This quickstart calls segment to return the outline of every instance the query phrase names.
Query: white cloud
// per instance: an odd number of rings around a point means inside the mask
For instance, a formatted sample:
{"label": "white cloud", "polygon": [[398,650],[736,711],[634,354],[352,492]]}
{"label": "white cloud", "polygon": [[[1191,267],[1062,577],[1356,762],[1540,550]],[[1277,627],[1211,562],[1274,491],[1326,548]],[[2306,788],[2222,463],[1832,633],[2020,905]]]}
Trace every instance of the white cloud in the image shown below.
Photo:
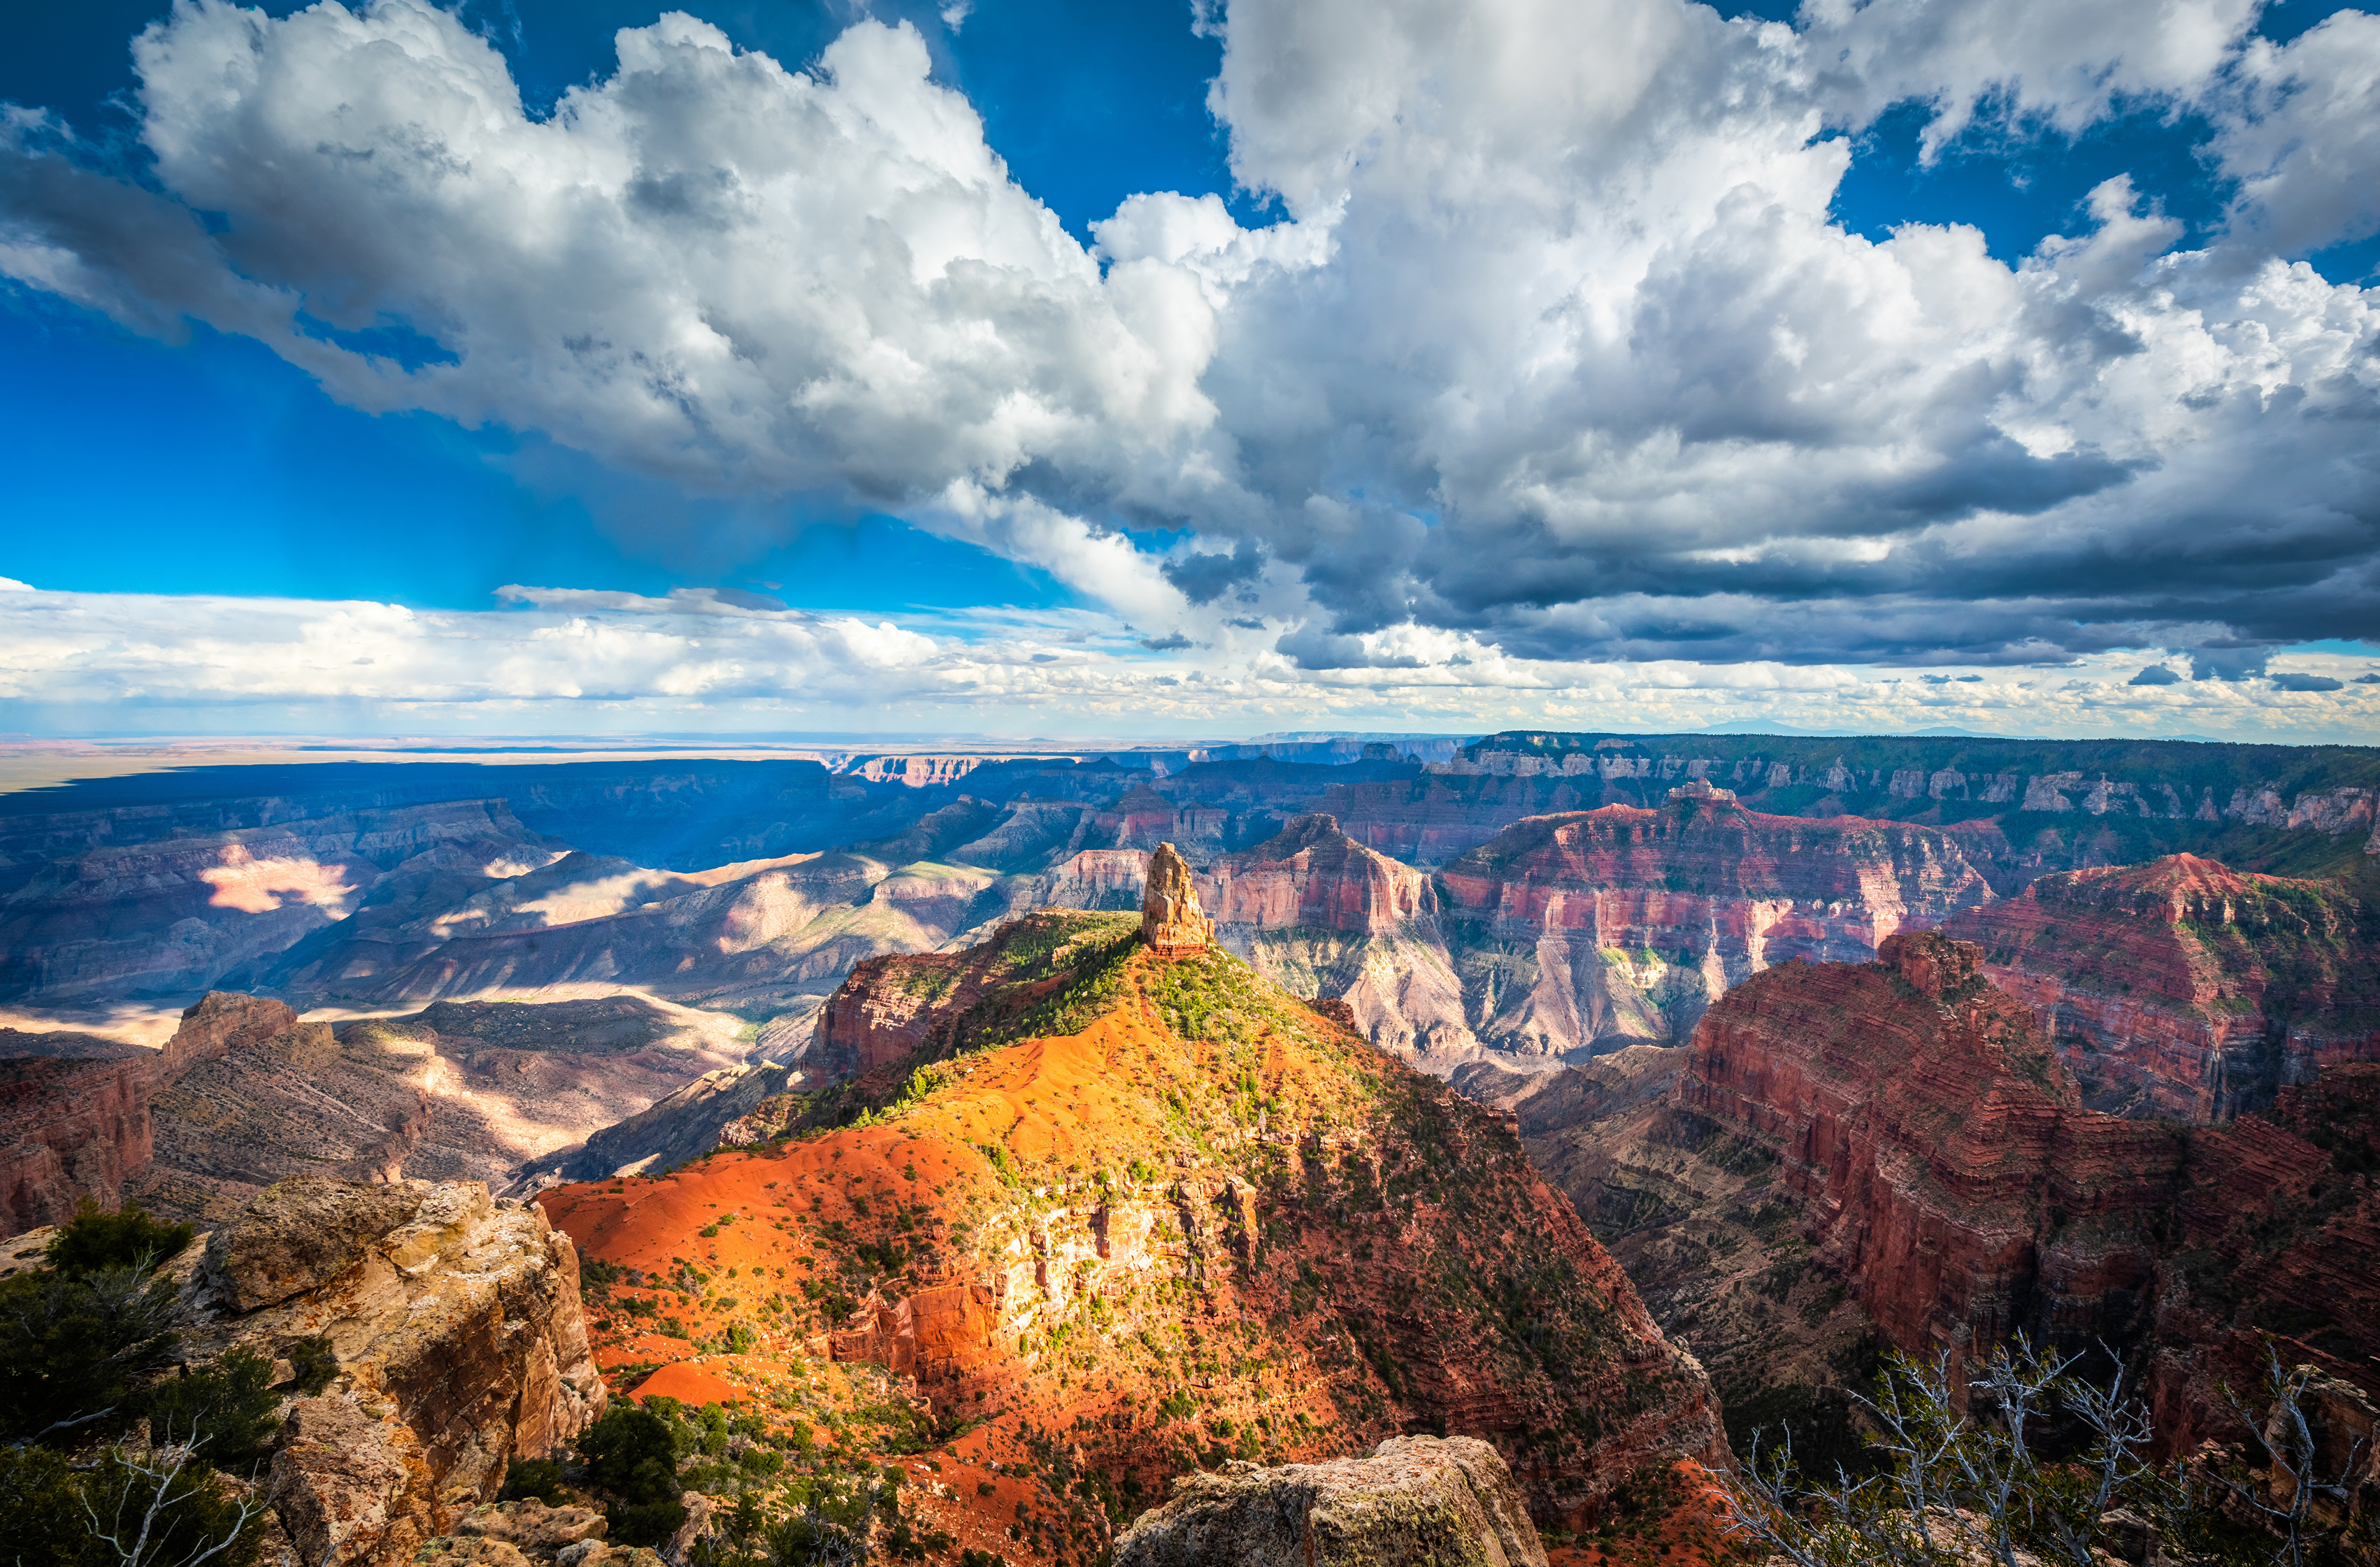
{"label": "white cloud", "polygon": [[2223,173],[2241,182],[2234,219],[2237,231],[2282,253],[2295,253],[2364,237],[2380,228],[2380,16],[2342,10],[2282,47],[2258,39],[2244,52],[2216,147]]}
{"label": "white cloud", "polygon": [[[20,182],[41,174],[51,187],[18,201],[14,273],[139,324],[176,310],[266,337],[358,407],[412,407],[537,429],[619,463],[712,492],[836,486],[898,499],[967,479],[997,485],[1024,462],[1059,458],[1103,470],[1136,450],[1176,443],[1212,416],[1196,383],[1211,346],[1195,285],[1139,272],[1111,286],[1050,212],[1011,181],[965,99],[929,81],[925,43],[908,25],[855,24],[808,74],[733,48],[718,30],[678,12],[620,34],[617,75],[565,95],[549,121],[528,118],[501,55],[448,13],[413,0],[379,0],[358,12],[322,4],[281,20],[200,0],[135,41],[144,128],[159,183],[192,208],[230,214],[211,248],[185,215],[169,261],[132,277],[133,257],[77,237],[94,211],[151,213],[133,192],[40,156],[25,127],[15,132]],[[299,311],[346,333],[401,323],[443,353],[412,369],[307,336]],[[225,263],[253,284],[225,319]]]}
{"label": "white cloud", "polygon": [[[2273,257],[2373,225],[2375,20],[2344,12],[2282,49],[2246,40],[2256,0],[1811,2],[1797,27],[1730,20],[1679,0],[1238,0],[1219,19],[1225,62],[1210,95],[1239,176],[1288,215],[1250,231],[1213,196],[1134,195],[1081,248],[1008,173],[910,28],[856,23],[808,71],[789,70],[681,13],[619,34],[620,68],[532,121],[494,50],[421,0],[320,6],[282,19],[194,0],[135,46],[155,191],[109,177],[53,120],[13,109],[0,124],[0,271],[163,335],[187,315],[264,340],[351,404],[518,426],[701,495],[830,492],[1046,570],[1146,640],[1197,643],[1176,673],[1255,689],[1604,687],[1597,669],[2048,663],[2147,647],[2257,646],[2366,631],[2380,582],[2380,298]],[[2142,102],[2204,109],[2241,193],[2228,237],[2197,253],[2126,179],[2094,191],[2084,226],[2006,266],[1973,227],[1913,225],[1876,244],[1831,221],[1852,145],[1819,134],[1912,98],[1933,105],[1937,147],[1990,105],[2068,130]],[[976,642],[887,663],[833,624],[683,597],[666,603],[547,600],[489,670],[447,665],[400,636],[388,651],[451,700],[613,691],[757,700],[773,679],[838,690],[835,659],[931,701],[954,689],[1089,700],[1043,664],[988,674]],[[212,636],[199,615],[193,638],[109,666],[168,684]],[[341,334],[396,326],[435,346],[401,362]],[[1161,559],[1122,526],[1197,536]],[[360,637],[401,612],[348,609]],[[1069,662],[1070,680],[1135,678]]]}
{"label": "white cloud", "polygon": [[1922,153],[1929,159],[1968,126],[1985,99],[1998,99],[2013,118],[2037,118],[2071,136],[2126,103],[2189,102],[2226,66],[2267,0],[2007,0],[1985,5],[1943,0],[1807,0],[1800,19],[1835,116],[1861,125],[1897,102],[1915,100],[1931,104],[1936,114],[1921,138]]}
{"label": "white cloud", "polygon": [[1948,723],[1998,733],[2231,735],[2249,739],[2350,740],[2380,725],[2380,686],[2353,684],[2380,660],[2298,654],[2286,671],[2164,686],[2128,686],[2143,657],[2117,651],[2077,662],[2051,682],[2010,670],[1854,668],[1768,661],[1574,661],[1519,658],[1469,635],[1409,626],[1351,637],[1301,634],[1278,651],[1269,637],[1223,633],[1172,658],[1149,658],[1121,622],[1093,614],[1012,612],[953,625],[753,609],[697,589],[668,597],[520,585],[504,591],[522,610],[431,613],[375,602],[24,591],[0,598],[0,728],[62,712],[128,714],[140,729],[384,733],[918,729],[1052,735],[1220,735],[1315,726],[1456,730],[1550,723],[1582,727],[1685,730],[1737,720],[1888,731]]}

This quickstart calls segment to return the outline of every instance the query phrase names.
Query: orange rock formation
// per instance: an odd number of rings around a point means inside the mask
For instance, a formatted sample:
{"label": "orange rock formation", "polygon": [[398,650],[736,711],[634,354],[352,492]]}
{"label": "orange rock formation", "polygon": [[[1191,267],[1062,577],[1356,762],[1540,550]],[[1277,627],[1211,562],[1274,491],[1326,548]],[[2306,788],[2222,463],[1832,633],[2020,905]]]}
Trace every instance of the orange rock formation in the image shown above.
{"label": "orange rock formation", "polygon": [[1212,922],[1202,911],[1190,868],[1171,843],[1162,843],[1151,853],[1142,905],[1144,939],[1152,951],[1164,957],[1184,956],[1205,948],[1212,939]]}
{"label": "orange rock formation", "polygon": [[[722,1153],[663,1177],[557,1188],[539,1199],[591,1259],[632,1271],[596,1312],[598,1353],[613,1367],[693,1362],[764,1407],[808,1411],[833,1369],[879,1366],[909,1384],[944,1430],[980,1415],[985,1427],[935,1451],[939,1524],[965,1545],[1029,1558],[1096,1553],[1116,1524],[1160,1497],[1168,1476],[1234,1456],[1281,1461],[1366,1452],[1385,1437],[1416,1429],[1475,1435],[1497,1443],[1542,1521],[1577,1525],[1632,1474],[1725,1451],[1701,1367],[1661,1338],[1621,1272],[1523,1157],[1507,1121],[1393,1062],[1211,947],[1180,959],[1111,941],[1039,1004],[1086,993],[1111,998],[1085,1027],[934,1061],[931,1048],[880,1075],[907,1085],[860,1124],[751,1150]],[[1020,1475],[1121,1499],[1105,1520],[1075,1511],[1062,1537],[1016,1530]],[[872,984],[897,987],[903,963],[932,977],[935,959],[882,965]],[[692,1375],[663,1366],[652,1390],[673,1390]],[[1176,929],[1196,907],[1183,899],[1163,911]],[[745,1322],[751,1348],[721,1353]]]}

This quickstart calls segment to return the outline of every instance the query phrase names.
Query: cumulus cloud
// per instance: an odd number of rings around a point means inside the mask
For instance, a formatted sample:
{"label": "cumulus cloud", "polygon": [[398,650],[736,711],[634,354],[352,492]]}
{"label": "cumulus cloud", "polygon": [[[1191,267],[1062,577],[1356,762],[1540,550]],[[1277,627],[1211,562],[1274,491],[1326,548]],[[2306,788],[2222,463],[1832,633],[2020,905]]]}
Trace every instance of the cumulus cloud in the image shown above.
{"label": "cumulus cloud", "polygon": [[[2272,647],[2367,629],[2380,577],[2380,298],[2277,258],[2380,225],[2374,18],[2343,12],[2282,48],[2250,39],[2256,0],[2111,0],[2103,6],[1811,0],[1795,26],[1735,19],[1680,0],[1242,0],[1209,18],[1225,46],[1210,98],[1238,177],[1286,216],[1251,230],[1212,196],[1134,195],[1081,247],[1014,180],[911,27],[857,22],[806,70],[745,52],[682,13],[619,33],[619,68],[531,120],[495,51],[423,0],[320,5],[285,18],[189,0],[135,43],[148,175],[135,181],[34,110],[0,118],[0,271],[162,336],[193,319],[262,340],[353,405],[515,425],[701,495],[824,494],[883,508],[1045,571],[1121,619],[1308,685],[1384,678],[1546,687],[1548,668],[1876,664],[2019,668],[2168,648],[2217,686],[2260,674]],[[1830,217],[1853,145],[1828,133],[1912,101],[1931,106],[1930,150],[1989,113],[2068,132],[2143,103],[2204,113],[2240,195],[2224,235],[2200,251],[2126,178],[2093,191],[2081,226],[2006,265],[1973,227],[1911,225],[1876,243]],[[665,613],[717,620],[774,612],[717,596]],[[1160,553],[1124,531],[1191,534]]]}
{"label": "cumulus cloud", "polygon": [[[734,48],[718,30],[679,12],[620,33],[617,74],[565,94],[548,121],[528,118],[501,55],[452,15],[414,0],[317,6],[278,21],[215,0],[196,0],[135,40],[143,136],[168,201],[79,165],[56,128],[19,112],[6,127],[10,272],[149,331],[187,315],[263,338],[318,375],[345,402],[535,428],[614,462],[710,492],[838,488],[880,501],[905,500],[971,481],[998,487],[1026,463],[1056,461],[1105,476],[1140,453],[1169,448],[1212,419],[1196,382],[1212,346],[1211,315],[1194,274],[1155,261],[1101,268],[1004,169],[965,99],[929,81],[926,44],[909,25],[855,24],[806,73]],[[409,360],[354,335],[394,327],[424,344]],[[205,233],[193,210],[225,213],[220,233]]]}
{"label": "cumulus cloud", "polygon": [[0,594],[0,718],[73,711],[142,713],[142,727],[298,727],[587,733],[589,729],[917,729],[1112,735],[1253,733],[1309,726],[1461,730],[1531,725],[1689,731],[1726,723],[1889,732],[1948,724],[1987,732],[2082,735],[2173,733],[2343,740],[2380,723],[2380,682],[2340,679],[2365,663],[2324,655],[2317,670],[2171,689],[2142,689],[2123,683],[2137,656],[2094,655],[2046,679],[2022,669],[1922,674],[1753,661],[1730,663],[1524,660],[1463,633],[1410,626],[1358,635],[1307,633],[1277,649],[1269,633],[1138,638],[1122,620],[1087,612],[1043,612],[915,621],[802,613],[735,590],[682,589],[662,596],[521,584],[504,589],[510,609],[427,612],[377,602],[57,592],[30,589]]}
{"label": "cumulus cloud", "polygon": [[2287,255],[2363,237],[2380,229],[2380,17],[2350,10],[2338,12],[2283,47],[2257,39],[2246,49],[2223,102],[2222,128],[2214,147],[2223,173],[2240,182],[2232,218],[2237,233]]}
{"label": "cumulus cloud", "polygon": [[2054,0],[2003,0],[1989,6],[1927,0],[1861,4],[1859,0],[1808,0],[1801,18],[1836,115],[1858,125],[1897,103],[1916,100],[1935,111],[1921,139],[1922,153],[1930,159],[1965,128],[1988,99],[2013,119],[2037,119],[2070,136],[2126,103],[2193,99],[2229,62],[2265,0],[2107,0],[2082,6]]}

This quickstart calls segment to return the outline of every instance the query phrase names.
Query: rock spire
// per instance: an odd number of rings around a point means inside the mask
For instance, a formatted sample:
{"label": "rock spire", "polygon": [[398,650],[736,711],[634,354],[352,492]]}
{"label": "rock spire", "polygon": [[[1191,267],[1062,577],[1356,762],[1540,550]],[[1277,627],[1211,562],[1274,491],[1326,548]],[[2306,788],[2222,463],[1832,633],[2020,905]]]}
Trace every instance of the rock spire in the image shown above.
{"label": "rock spire", "polygon": [[1150,854],[1143,905],[1142,933],[1148,947],[1160,956],[1179,956],[1205,949],[1211,941],[1212,924],[1202,910],[1187,863],[1171,843],[1163,843]]}

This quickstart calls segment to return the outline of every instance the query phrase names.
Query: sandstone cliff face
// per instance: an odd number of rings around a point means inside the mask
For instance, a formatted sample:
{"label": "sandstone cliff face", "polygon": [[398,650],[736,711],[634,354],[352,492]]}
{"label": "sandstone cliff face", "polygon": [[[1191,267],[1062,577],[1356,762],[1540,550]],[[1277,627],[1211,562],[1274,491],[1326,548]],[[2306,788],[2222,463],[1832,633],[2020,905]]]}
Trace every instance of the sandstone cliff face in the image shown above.
{"label": "sandstone cliff face", "polygon": [[1939,831],[1852,819],[1816,821],[1762,816],[1718,796],[1682,794],[1656,811],[1622,807],[1528,819],[1442,869],[1439,922],[1461,984],[1468,1024],[1484,1044],[1526,1054],[1555,1054],[1608,1040],[1683,1039],[1712,1002],[1732,986],[1779,962],[1863,958],[1897,929],[1934,925],[1957,909],[1989,901],[1989,889]]}
{"label": "sandstone cliff face", "polygon": [[2261,1364],[2257,1330],[2289,1333],[2334,1373],[2368,1387],[2380,1338],[2380,1301],[2361,1261],[2380,1238],[2380,1201],[2367,1172],[2380,1153],[2380,1066],[2336,1066],[2315,1085],[2285,1088],[2274,1113],[2204,1133],[2089,1111],[2028,1008],[1987,983],[1978,947],[1928,932],[1890,938],[1874,966],[1788,966],[1730,991],[1698,1028],[1678,1094],[1681,1105],[1776,1158],[1778,1184],[1800,1198],[1801,1229],[1889,1342],[1914,1352],[1985,1347],[2015,1330],[2070,1349],[2107,1342],[2147,1358],[2162,1440],[2183,1445],[2230,1425],[2213,1389],[2222,1378],[2244,1387]]}
{"label": "sandstone cliff face", "polygon": [[2088,1114],[2029,1013],[1980,978],[1980,950],[1931,934],[1890,938],[1875,965],[1796,966],[1740,989],[1698,1030],[1681,1086],[1682,1102],[1724,1126],[1748,1131],[1781,1158],[1780,1181],[1824,1220],[1819,1254],[1848,1281],[1891,1342],[1909,1346],[1988,1344],[2021,1328],[2062,1343],[2131,1330],[2123,1315],[2145,1289],[2153,1256],[2135,1233],[2169,1197],[2180,1148],[2168,1129]]}
{"label": "sandstone cliff face", "polygon": [[[1183,1464],[1184,1443],[1220,1442],[1251,1457],[1319,1458],[1363,1451],[1401,1431],[1440,1428],[1493,1441],[1541,1519],[1577,1523],[1644,1466],[1722,1455],[1716,1412],[1698,1366],[1662,1339],[1624,1279],[1561,1199],[1531,1172],[1506,1123],[1348,1036],[1224,953],[1177,959],[1096,943],[1036,1004],[1080,1025],[934,1061],[963,1032],[944,1020],[923,1025],[924,1051],[883,1075],[906,1086],[865,1125],[747,1152],[723,1152],[658,1180],[555,1188],[540,1198],[589,1253],[651,1282],[731,1269],[770,1281],[749,1354],[710,1354],[699,1370],[760,1397],[781,1383],[782,1355],[795,1351],[889,1368],[940,1411],[990,1415],[989,1443],[1066,1432],[1075,1466],[1146,1495]],[[686,1354],[687,1343],[639,1331],[637,1283],[597,1334],[623,1360]],[[738,1304],[710,1296],[685,1322],[698,1338],[724,1328]],[[869,978],[880,990],[904,967],[933,974],[937,959],[896,959]]]}
{"label": "sandstone cliff face", "polygon": [[479,1183],[361,1184],[306,1177],[275,1185],[172,1265],[182,1280],[183,1354],[201,1362],[239,1348],[282,1361],[301,1340],[326,1339],[337,1367],[327,1389],[293,1401],[271,1461],[267,1491],[286,1544],[302,1562],[396,1567],[478,1503],[493,1500],[510,1458],[546,1456],[602,1411],[606,1393],[588,1351],[575,1248],[533,1206],[494,1202]]}
{"label": "sandstone cliff face", "polygon": [[2328,1063],[2380,1057],[2380,916],[2330,884],[2237,873],[2213,861],[2180,854],[2137,867],[2054,874],[2035,881],[2022,895],[1959,913],[1945,929],[1985,948],[1985,971],[1996,984],[2033,1007],[2082,1087],[2085,1105],[2110,1112],[2212,1124],[2272,1101],[2281,1086],[2312,1081]]}
{"label": "sandstone cliff face", "polygon": [[1243,852],[1216,860],[1200,883],[1215,918],[1217,940],[1289,990],[1342,1001],[1351,1010],[1356,1029],[1380,1048],[1435,1061],[1458,1061],[1479,1046],[1465,1020],[1461,988],[1438,925],[1438,890],[1428,875],[1355,843],[1327,813],[1296,817],[1277,835]]}
{"label": "sandstone cliff face", "polygon": [[86,1196],[112,1209],[121,1203],[127,1181],[149,1160],[152,1138],[149,1102],[150,1062],[144,1059],[98,1060],[27,1057],[0,1060],[0,1237],[64,1221]]}
{"label": "sandstone cliff face", "polygon": [[155,1138],[152,1099],[193,1067],[258,1043],[296,1024],[296,1015],[285,1004],[212,992],[184,1013],[181,1026],[160,1052],[127,1048],[74,1058],[0,1059],[0,1237],[65,1221],[86,1197],[112,1209],[146,1185]]}

